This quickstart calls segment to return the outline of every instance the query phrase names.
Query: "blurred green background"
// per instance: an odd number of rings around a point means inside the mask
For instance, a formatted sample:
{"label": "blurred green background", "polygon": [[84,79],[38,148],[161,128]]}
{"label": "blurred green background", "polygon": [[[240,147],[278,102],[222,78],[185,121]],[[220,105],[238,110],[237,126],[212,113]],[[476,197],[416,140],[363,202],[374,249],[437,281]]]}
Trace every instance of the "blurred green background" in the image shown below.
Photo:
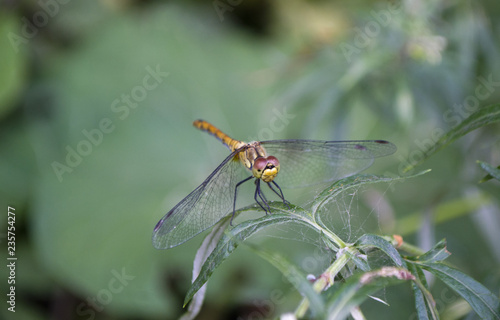
{"label": "blurred green background", "polygon": [[[431,143],[478,108],[500,101],[500,66],[499,62],[500,4],[496,1],[353,1],[121,1],[4,1],[0,2],[0,197],[4,218],[0,219],[1,242],[7,244],[7,206],[16,208],[16,314],[10,313],[5,302],[1,310],[4,319],[176,319],[183,313],[182,302],[191,280],[192,261],[202,236],[165,252],[153,249],[150,239],[157,220],[193,189],[227,156],[228,152],[217,140],[192,128],[192,121],[199,118],[210,121],[235,138],[245,140],[295,138],[331,140],[356,139],[386,139],[398,145],[398,153],[377,162],[370,172],[397,176],[405,166],[418,161]],[[403,234],[405,240],[427,249],[443,237],[447,238],[452,263],[498,295],[500,286],[500,184],[496,181],[477,183],[485,174],[475,160],[500,165],[499,125],[475,131],[451,145],[416,170],[432,168],[432,172],[422,177],[345,196],[331,211],[342,218],[335,222],[350,241],[353,233]],[[200,319],[268,318],[294,309],[301,298],[273,267],[242,246],[212,277]],[[288,256],[308,272],[307,261],[315,251],[314,240],[300,232],[294,234],[283,228],[253,240]],[[364,306],[371,319],[411,319],[414,315],[411,288],[400,286],[382,293],[390,307],[371,301]],[[440,312],[457,306],[459,299],[437,282],[432,289]],[[309,188],[298,198],[286,198],[301,206],[319,190]],[[7,294],[8,268],[2,268],[2,294]]]}

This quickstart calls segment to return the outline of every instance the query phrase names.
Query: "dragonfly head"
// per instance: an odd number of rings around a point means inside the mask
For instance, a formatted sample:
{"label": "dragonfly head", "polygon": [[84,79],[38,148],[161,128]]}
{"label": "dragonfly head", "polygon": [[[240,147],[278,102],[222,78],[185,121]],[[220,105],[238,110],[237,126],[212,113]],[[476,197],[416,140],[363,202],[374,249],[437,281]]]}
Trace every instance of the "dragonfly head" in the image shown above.
{"label": "dragonfly head", "polygon": [[274,180],[278,173],[280,168],[279,162],[277,158],[273,156],[269,156],[267,157],[260,157],[256,158],[252,167],[252,173],[255,178],[261,179],[265,182],[270,182]]}

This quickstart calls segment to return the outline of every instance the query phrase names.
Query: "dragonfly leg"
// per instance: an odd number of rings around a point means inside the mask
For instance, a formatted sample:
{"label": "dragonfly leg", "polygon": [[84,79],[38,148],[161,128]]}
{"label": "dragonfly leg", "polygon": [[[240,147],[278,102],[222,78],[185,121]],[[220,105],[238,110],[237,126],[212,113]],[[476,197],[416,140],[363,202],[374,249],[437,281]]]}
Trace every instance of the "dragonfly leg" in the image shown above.
{"label": "dragonfly leg", "polygon": [[[290,209],[289,202],[286,200],[285,199],[282,191],[278,184],[274,181],[267,183],[269,187],[274,193],[278,195],[285,205]],[[272,187],[271,183],[275,185],[279,191],[279,194],[277,190]]]}
{"label": "dragonfly leg", "polygon": [[240,185],[249,180],[252,178],[253,178],[253,176],[249,176],[249,177],[241,181],[236,184],[235,189],[233,205],[233,211],[232,216],[230,221],[230,225],[232,226],[232,222],[234,218],[235,214],[235,210],[237,194],[237,190]]}
{"label": "dragonfly leg", "polygon": [[[260,179],[256,179],[256,189],[255,191],[254,198],[257,203],[266,213],[266,215],[271,212],[271,210],[268,203],[267,204],[267,200],[262,192],[261,188],[260,187]],[[258,198],[260,198],[263,203],[264,203],[266,207],[260,202],[259,202]]]}

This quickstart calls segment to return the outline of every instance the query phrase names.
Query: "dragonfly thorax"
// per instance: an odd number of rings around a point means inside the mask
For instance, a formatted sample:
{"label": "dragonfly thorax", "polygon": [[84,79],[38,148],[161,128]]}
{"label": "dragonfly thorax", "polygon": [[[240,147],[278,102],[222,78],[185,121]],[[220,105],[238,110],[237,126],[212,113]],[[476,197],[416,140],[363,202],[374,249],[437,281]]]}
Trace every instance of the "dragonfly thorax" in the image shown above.
{"label": "dragonfly thorax", "polygon": [[235,147],[243,149],[239,153],[238,157],[240,161],[246,168],[250,170],[255,178],[261,179],[265,182],[272,182],[277,175],[279,171],[280,166],[279,162],[277,158],[273,156],[267,156],[267,153],[263,146],[258,141],[254,141],[249,143],[239,142]]}

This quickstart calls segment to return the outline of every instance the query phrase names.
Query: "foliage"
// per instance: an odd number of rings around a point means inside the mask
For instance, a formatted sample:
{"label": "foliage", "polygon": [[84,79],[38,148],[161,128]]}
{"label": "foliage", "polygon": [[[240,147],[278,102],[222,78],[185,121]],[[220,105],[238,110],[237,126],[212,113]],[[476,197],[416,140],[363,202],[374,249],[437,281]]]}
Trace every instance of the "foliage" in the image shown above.
{"label": "foliage", "polygon": [[[342,179],[325,189],[311,204],[311,212],[293,205],[289,208],[281,203],[271,203],[273,214],[257,219],[246,221],[230,229],[218,238],[209,237],[215,248],[207,258],[187,294],[185,300],[185,304],[189,302],[200,288],[206,283],[212,274],[242,242],[255,233],[270,226],[290,222],[304,224],[321,234],[330,248],[334,248],[336,255],[335,262],[321,274],[311,286],[299,268],[280,255],[252,245],[252,250],[277,268],[295,287],[305,299],[295,312],[296,318],[302,318],[309,312],[306,318],[329,319],[344,319],[373,293],[402,281],[412,281],[415,298],[415,306],[419,319],[440,319],[422,271],[428,271],[444,282],[453,290],[462,296],[482,319],[500,319],[499,299],[485,287],[467,275],[443,263],[450,254],[446,248],[446,241],[442,240],[427,252],[422,253],[403,243],[372,234],[365,234],[352,244],[345,243],[322,223],[320,217],[321,208],[327,203],[335,198],[338,194],[356,186],[382,182],[389,182],[416,177],[422,173],[412,176],[392,178],[369,175],[357,175]],[[392,264],[376,269],[370,268],[369,251],[379,250],[392,260]],[[350,263],[354,263],[358,270],[350,271],[347,280],[342,281],[335,280],[343,268]],[[260,206],[254,205],[238,211],[256,210],[264,212]],[[214,229],[227,228],[227,221],[223,220],[222,224]],[[417,251],[417,255],[405,256],[405,249],[413,253]]]}
{"label": "foliage", "polygon": [[[240,210],[240,219],[258,215],[228,231],[220,224],[211,235],[220,241],[208,241],[195,259],[196,275],[216,244],[211,267],[205,267],[189,295],[211,278],[206,295],[194,294],[191,312],[201,309],[206,318],[244,318],[256,310],[266,318],[295,309],[297,314],[366,314],[370,319],[405,318],[410,304],[421,319],[452,314],[454,319],[473,313],[488,318],[500,287],[499,260],[499,127],[493,109],[499,110],[499,2],[400,1],[400,7],[390,7],[393,2],[284,1],[165,2],[149,1],[5,1],[0,3],[0,198],[2,205],[16,208],[17,316],[24,319],[72,319],[175,318],[180,315],[191,276],[191,267],[200,237],[168,251],[153,250],[149,236],[160,217],[201,182],[228,153],[221,145],[190,128],[195,118],[206,118],[240,140],[308,138],[325,140],[356,139],[385,139],[397,144],[399,152],[370,169],[380,175],[362,175],[341,181],[314,198],[318,189],[285,190],[293,211],[273,202],[274,215],[264,216],[255,205]],[[441,150],[425,160],[432,172],[406,181],[402,172],[423,162],[429,150]],[[318,249],[325,257],[320,270],[305,270],[302,265],[310,251]],[[284,294],[274,308],[261,308],[274,290]],[[443,262],[447,254],[443,242],[427,255],[416,247],[429,249],[443,237],[453,255]],[[5,242],[7,219],[0,220],[0,240]],[[161,81],[151,82],[151,70],[160,69]],[[61,175],[53,168],[56,162],[70,167]],[[448,285],[456,294],[450,299],[441,298]],[[406,300],[408,286],[400,283],[410,283],[415,302]],[[381,235],[399,234],[405,237],[402,243]],[[310,285],[303,274],[312,272],[318,279]],[[12,315],[3,307],[0,317],[8,320]],[[242,190],[241,207],[251,202]],[[337,275],[334,284],[319,274]],[[289,274],[290,286],[281,280],[280,273]],[[0,279],[7,279],[9,270],[1,268]],[[214,4],[228,4],[223,13]],[[377,188],[389,182],[382,195]],[[382,299],[374,292],[383,287]],[[425,278],[428,269],[434,276]]]}
{"label": "foliage", "polygon": [[[272,203],[273,214],[258,219],[246,221],[229,230],[218,238],[210,238],[215,248],[207,258],[187,294],[184,303],[188,303],[225,259],[235,250],[240,243],[255,233],[272,225],[290,222],[303,224],[320,233],[327,246],[336,252],[336,260],[316,280],[312,287],[297,266],[278,254],[253,246],[253,250],[276,267],[305,298],[294,313],[297,318],[303,318],[309,310],[308,318],[327,319],[345,319],[356,310],[358,317],[361,312],[357,308],[372,294],[394,283],[386,279],[411,280],[415,298],[415,308],[419,319],[439,319],[439,315],[422,270],[428,271],[446,284],[468,302],[481,319],[500,319],[500,300],[492,292],[469,276],[443,263],[450,254],[446,248],[446,241],[442,240],[427,252],[422,253],[411,246],[406,246],[396,238],[392,241],[376,235],[365,234],[352,244],[346,243],[322,222],[321,217],[323,207],[342,193],[357,186],[381,182],[391,182],[415,177],[422,174],[393,178],[370,175],[355,175],[337,181],[320,193],[310,204],[310,211],[294,205],[290,207],[280,203]],[[471,115],[460,124],[453,128],[430,148],[423,160],[436,153],[442,148],[460,137],[476,129],[498,121],[498,104],[483,109]],[[392,260],[392,264],[373,270],[370,264],[367,253],[374,249],[379,250]],[[349,270],[347,281],[335,281],[341,270],[350,262],[357,266],[358,271]],[[498,170],[482,162],[481,166],[496,178]],[[254,205],[238,211],[238,214],[250,209],[264,212],[259,206]],[[405,249],[416,255],[405,256],[394,248]],[[226,228],[227,222],[223,220],[222,226]]]}

